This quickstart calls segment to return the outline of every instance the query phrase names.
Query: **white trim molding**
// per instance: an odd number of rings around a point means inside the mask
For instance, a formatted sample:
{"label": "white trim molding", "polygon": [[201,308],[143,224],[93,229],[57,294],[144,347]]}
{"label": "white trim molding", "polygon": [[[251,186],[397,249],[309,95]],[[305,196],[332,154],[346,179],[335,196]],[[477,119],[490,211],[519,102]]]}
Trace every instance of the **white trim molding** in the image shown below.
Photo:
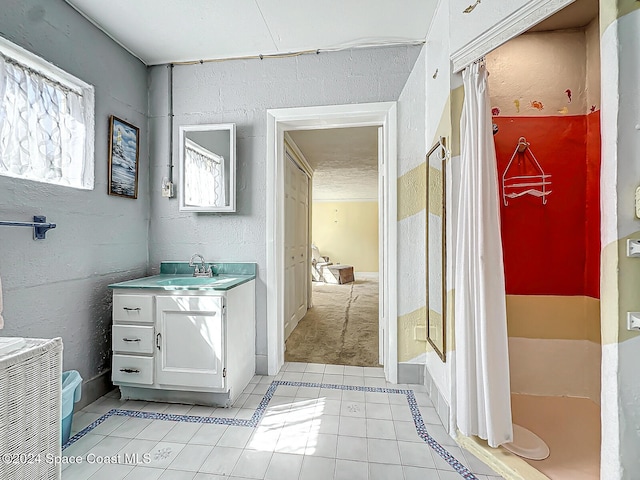
{"label": "white trim molding", "polygon": [[384,146],[384,160],[378,173],[380,181],[383,185],[384,202],[381,202],[379,220],[384,227],[384,235],[380,240],[381,256],[385,262],[381,267],[380,279],[383,293],[380,298],[380,321],[386,333],[383,340],[385,376],[389,382],[397,383],[397,181],[397,102],[275,109],[267,110],[267,160],[266,257],[268,375],[276,375],[284,363],[284,152],[285,132],[295,130],[305,130],[368,126],[382,126],[382,142]]}
{"label": "white trim molding", "polygon": [[506,42],[514,38],[573,2],[576,0],[533,0],[495,24],[466,45],[451,54],[451,58],[453,65],[453,72],[456,73],[462,70],[468,65],[476,61]]}
{"label": "white trim molding", "polygon": [[304,155],[295,142],[290,136],[288,132],[284,132],[284,136],[285,142],[293,151],[297,157],[298,162],[297,162],[300,167],[302,167],[306,174],[310,179],[313,177],[314,171],[310,164]]}

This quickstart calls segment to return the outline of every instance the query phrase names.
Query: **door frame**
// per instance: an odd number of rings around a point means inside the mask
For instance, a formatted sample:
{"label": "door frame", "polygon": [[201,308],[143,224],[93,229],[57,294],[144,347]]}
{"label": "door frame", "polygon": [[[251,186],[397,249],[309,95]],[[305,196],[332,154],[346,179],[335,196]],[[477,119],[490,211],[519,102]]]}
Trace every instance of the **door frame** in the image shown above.
{"label": "door frame", "polygon": [[381,273],[379,304],[379,322],[383,333],[380,337],[380,347],[383,352],[385,378],[390,382],[397,383],[397,180],[397,102],[273,109],[267,110],[267,137],[266,260],[267,318],[267,331],[268,375],[276,375],[284,363],[284,164],[284,135],[286,131],[371,126],[382,127],[382,150],[379,154],[378,177],[380,186],[379,217],[382,235],[379,241],[379,269]]}

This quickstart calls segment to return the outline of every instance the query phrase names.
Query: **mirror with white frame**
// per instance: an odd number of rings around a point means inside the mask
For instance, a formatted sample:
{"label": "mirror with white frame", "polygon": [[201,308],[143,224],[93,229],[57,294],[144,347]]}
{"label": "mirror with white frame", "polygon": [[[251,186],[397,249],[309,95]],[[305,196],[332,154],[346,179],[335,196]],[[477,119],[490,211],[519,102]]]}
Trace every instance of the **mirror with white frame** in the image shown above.
{"label": "mirror with white frame", "polygon": [[179,211],[210,212],[235,212],[236,197],[235,180],[236,163],[235,140],[235,124],[204,124],[204,125],[179,126],[180,140],[180,182],[178,194],[180,202]]}

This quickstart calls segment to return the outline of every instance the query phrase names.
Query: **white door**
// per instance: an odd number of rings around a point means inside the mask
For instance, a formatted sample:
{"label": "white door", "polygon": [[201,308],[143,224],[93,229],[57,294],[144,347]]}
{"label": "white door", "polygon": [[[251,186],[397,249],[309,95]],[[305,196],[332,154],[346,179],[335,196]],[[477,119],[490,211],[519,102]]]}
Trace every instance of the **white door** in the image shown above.
{"label": "white door", "polygon": [[310,272],[308,262],[309,241],[308,237],[309,197],[309,179],[305,172],[300,169],[287,148],[285,155],[285,276],[285,339],[287,338],[306,313],[308,304],[308,285]]}
{"label": "white door", "polygon": [[223,296],[156,296],[156,380],[158,384],[202,388],[224,388]]}
{"label": "white door", "polygon": [[297,213],[296,226],[296,246],[297,246],[295,267],[296,271],[295,278],[295,300],[296,316],[298,321],[306,315],[308,302],[308,284],[310,280],[310,268],[308,259],[308,255],[310,242],[308,237],[309,225],[309,179],[304,171],[297,169],[298,183]]}

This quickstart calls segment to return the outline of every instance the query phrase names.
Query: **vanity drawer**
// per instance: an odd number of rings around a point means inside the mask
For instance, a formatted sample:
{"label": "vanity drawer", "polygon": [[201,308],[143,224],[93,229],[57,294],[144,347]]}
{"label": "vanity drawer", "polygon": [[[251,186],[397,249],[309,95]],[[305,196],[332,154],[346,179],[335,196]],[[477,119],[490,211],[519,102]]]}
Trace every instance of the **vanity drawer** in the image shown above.
{"label": "vanity drawer", "polygon": [[114,352],[149,354],[154,353],[154,330],[153,326],[121,325],[113,325],[112,330],[112,347]]}
{"label": "vanity drawer", "polygon": [[122,355],[114,354],[112,364],[112,381],[115,383],[131,383],[149,385],[153,384],[153,357],[145,357],[130,355]]}
{"label": "vanity drawer", "polygon": [[153,323],[153,296],[149,295],[136,295],[114,294],[113,301],[113,318],[114,322],[125,322],[148,323]]}

